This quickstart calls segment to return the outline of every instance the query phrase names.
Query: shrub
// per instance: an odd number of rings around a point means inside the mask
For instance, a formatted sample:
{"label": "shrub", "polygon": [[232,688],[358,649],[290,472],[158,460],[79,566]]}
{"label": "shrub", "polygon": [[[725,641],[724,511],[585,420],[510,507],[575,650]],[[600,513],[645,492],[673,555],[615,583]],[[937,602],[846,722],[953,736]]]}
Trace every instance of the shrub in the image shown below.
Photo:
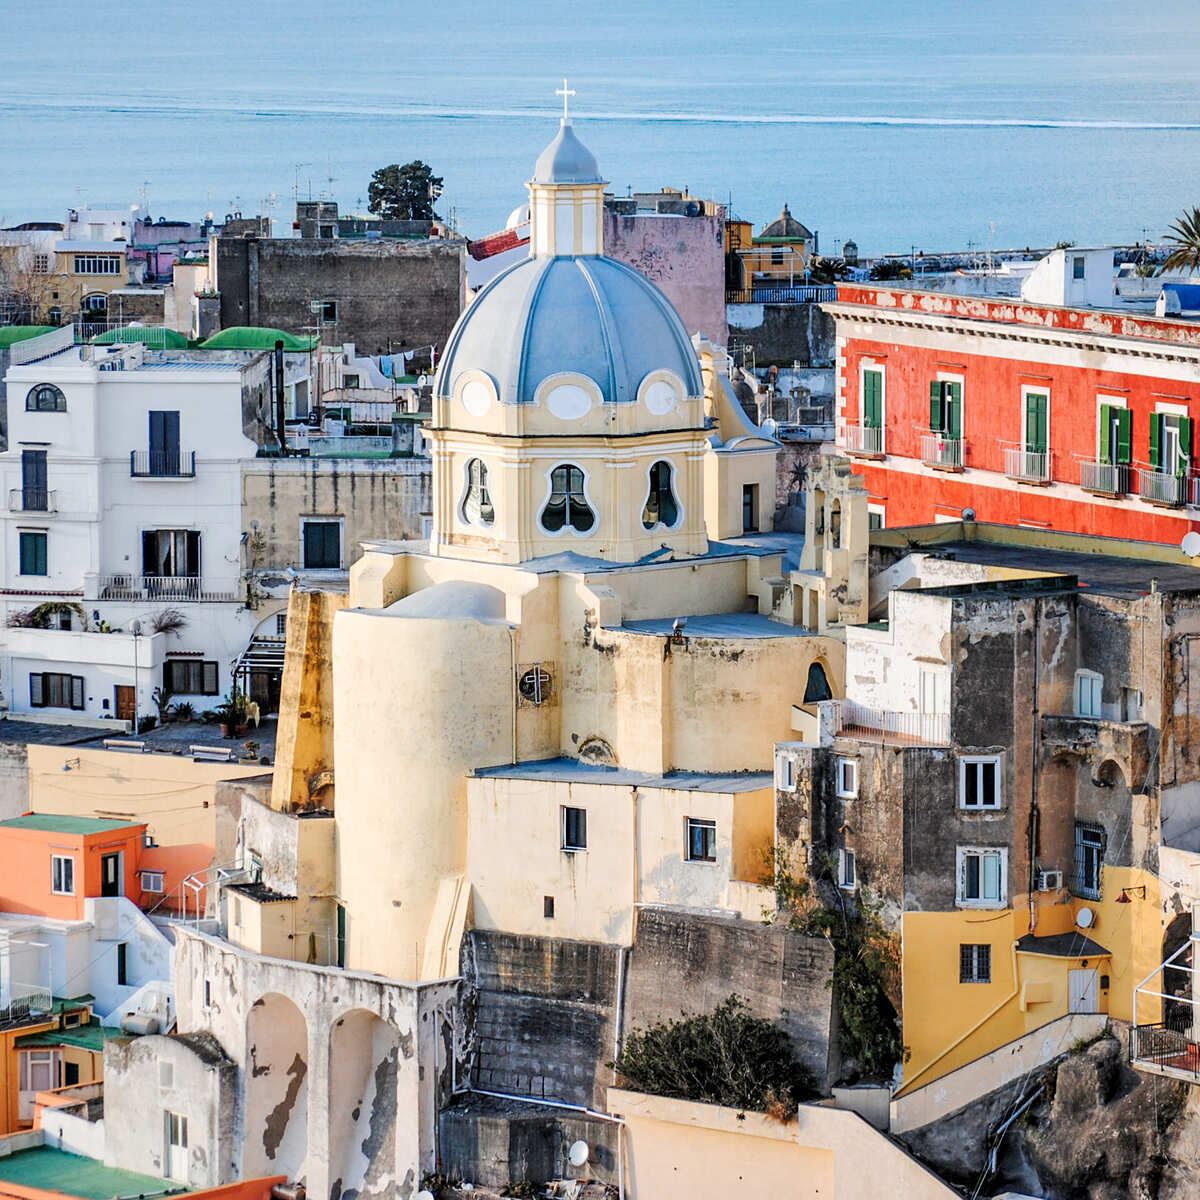
{"label": "shrub", "polygon": [[153,729],[157,725],[158,721],[156,717],[152,715],[145,715],[140,718],[138,722],[138,733],[141,734]]}
{"label": "shrub", "polygon": [[800,1101],[816,1094],[815,1080],[810,1071],[795,1060],[789,1035],[768,1020],[750,1016],[742,999],[733,993],[713,1013],[658,1024],[629,1035],[613,1065],[626,1085],[635,1091],[768,1113],[784,1121],[794,1114]]}

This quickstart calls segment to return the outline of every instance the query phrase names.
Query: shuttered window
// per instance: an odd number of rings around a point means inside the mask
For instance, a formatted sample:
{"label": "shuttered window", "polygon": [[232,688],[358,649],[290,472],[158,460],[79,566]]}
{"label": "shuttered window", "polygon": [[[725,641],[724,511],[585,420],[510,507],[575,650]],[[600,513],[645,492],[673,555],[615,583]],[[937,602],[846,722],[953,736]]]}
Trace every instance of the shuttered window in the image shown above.
{"label": "shuttered window", "polygon": [[31,575],[44,576],[48,574],[47,557],[47,533],[43,531],[30,531],[26,530],[19,533],[20,575]]}
{"label": "shuttered window", "polygon": [[303,566],[309,569],[336,569],[341,567],[341,532],[340,521],[306,521],[303,528]]}
{"label": "shuttered window", "polygon": [[1025,448],[1028,453],[1046,453],[1048,446],[1048,395],[1042,393],[1028,392],[1025,397]]}
{"label": "shuttered window", "polygon": [[59,707],[80,710],[84,709],[84,681],[82,677],[56,673],[31,673],[29,677],[30,693],[30,702],[32,707]]}
{"label": "shuttered window", "polygon": [[1099,447],[1099,458],[1101,462],[1116,465],[1126,465],[1131,462],[1132,422],[1132,414],[1125,408],[1113,405],[1102,405],[1100,410]]}
{"label": "shuttered window", "polygon": [[168,660],[163,667],[163,688],[169,695],[215,695],[219,693],[218,678],[219,665],[216,661],[184,660]]}
{"label": "shuttered window", "polygon": [[868,369],[863,371],[863,423],[870,428],[882,428],[883,388],[883,376],[881,371]]}
{"label": "shuttered window", "polygon": [[962,420],[962,384],[956,381],[942,380],[933,380],[930,385],[930,431],[951,438],[961,438]]}

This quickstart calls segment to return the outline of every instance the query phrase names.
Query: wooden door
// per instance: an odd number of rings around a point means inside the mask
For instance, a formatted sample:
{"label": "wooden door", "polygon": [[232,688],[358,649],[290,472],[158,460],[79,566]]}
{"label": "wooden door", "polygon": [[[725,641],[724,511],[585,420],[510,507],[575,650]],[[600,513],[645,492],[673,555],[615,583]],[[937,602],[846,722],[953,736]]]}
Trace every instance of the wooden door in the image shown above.
{"label": "wooden door", "polygon": [[115,697],[114,701],[116,719],[121,720],[133,721],[135,717],[135,690],[133,686],[125,685],[116,685],[114,689]]}

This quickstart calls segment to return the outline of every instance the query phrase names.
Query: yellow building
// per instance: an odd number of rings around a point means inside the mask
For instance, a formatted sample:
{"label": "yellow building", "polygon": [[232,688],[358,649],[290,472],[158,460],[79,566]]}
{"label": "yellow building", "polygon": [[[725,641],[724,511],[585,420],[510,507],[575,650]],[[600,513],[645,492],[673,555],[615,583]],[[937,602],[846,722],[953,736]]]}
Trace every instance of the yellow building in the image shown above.
{"label": "yellow building", "polygon": [[815,235],[793,217],[786,203],[780,215],[746,244],[745,235],[745,222],[734,223],[736,228],[726,234],[727,252],[735,254],[741,262],[740,282],[737,286],[747,289],[767,287],[782,287],[804,284],[810,258],[814,250]]}

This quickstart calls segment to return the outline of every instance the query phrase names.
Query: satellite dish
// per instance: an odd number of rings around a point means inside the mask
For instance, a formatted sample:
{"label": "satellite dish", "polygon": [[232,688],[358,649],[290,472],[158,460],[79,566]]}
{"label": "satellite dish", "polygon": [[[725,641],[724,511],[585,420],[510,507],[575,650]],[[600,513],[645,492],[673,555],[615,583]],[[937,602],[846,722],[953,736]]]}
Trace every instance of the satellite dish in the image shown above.
{"label": "satellite dish", "polygon": [[428,384],[428,378],[426,374],[422,373],[418,378],[418,386],[422,388],[426,387]]}
{"label": "satellite dish", "polygon": [[571,1146],[568,1153],[570,1164],[576,1168],[582,1167],[588,1162],[590,1155],[590,1149],[589,1145],[586,1141],[581,1139],[574,1142]]}
{"label": "satellite dish", "polygon": [[422,1189],[417,1193],[416,1200],[435,1200],[434,1194],[427,1189]]}
{"label": "satellite dish", "polygon": [[974,522],[976,519],[976,514],[973,508],[968,507],[962,510],[961,517],[964,522]]}
{"label": "satellite dish", "polygon": [[1183,538],[1181,542],[1181,550],[1190,558],[1194,558],[1200,555],[1200,533],[1193,531],[1189,531]]}
{"label": "satellite dish", "polygon": [[772,418],[768,417],[762,423],[760,427],[763,434],[769,437],[775,437],[777,432],[778,426],[777,422]]}
{"label": "satellite dish", "polygon": [[1094,913],[1089,907],[1081,907],[1078,912],[1076,918],[1076,923],[1079,928],[1086,929],[1092,926],[1094,919]]}

